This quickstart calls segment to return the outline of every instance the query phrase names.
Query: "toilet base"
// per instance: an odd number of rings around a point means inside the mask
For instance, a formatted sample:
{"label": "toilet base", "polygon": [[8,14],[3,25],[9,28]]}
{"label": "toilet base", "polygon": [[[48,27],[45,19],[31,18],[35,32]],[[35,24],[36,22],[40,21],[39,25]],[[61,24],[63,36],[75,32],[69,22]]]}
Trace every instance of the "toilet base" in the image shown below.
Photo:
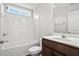
{"label": "toilet base", "polygon": [[25,56],[40,56],[41,54],[41,52],[34,54],[29,54]]}

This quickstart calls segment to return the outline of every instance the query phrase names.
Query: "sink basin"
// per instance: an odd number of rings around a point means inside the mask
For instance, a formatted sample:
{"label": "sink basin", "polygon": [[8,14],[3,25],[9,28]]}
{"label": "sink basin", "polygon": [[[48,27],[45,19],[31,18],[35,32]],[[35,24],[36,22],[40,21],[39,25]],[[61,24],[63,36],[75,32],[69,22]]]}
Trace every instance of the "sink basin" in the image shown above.
{"label": "sink basin", "polygon": [[77,38],[68,37],[64,38],[59,38],[59,40],[63,40],[68,41],[79,43],[79,38]]}
{"label": "sink basin", "polygon": [[62,38],[56,38],[54,39],[60,40],[71,41],[73,40],[69,38],[64,38],[60,37]]}
{"label": "sink basin", "polygon": [[62,38],[62,36],[53,35],[52,38],[54,38],[60,40],[72,41],[79,41],[79,38],[75,38],[71,37]]}
{"label": "sink basin", "polygon": [[63,37],[58,35],[55,35],[51,36],[47,36],[47,38],[52,39],[60,40],[69,41],[75,42],[79,42],[79,38],[75,38],[71,37],[61,38]]}
{"label": "sink basin", "polygon": [[61,36],[53,35],[52,38],[59,39],[63,38]]}

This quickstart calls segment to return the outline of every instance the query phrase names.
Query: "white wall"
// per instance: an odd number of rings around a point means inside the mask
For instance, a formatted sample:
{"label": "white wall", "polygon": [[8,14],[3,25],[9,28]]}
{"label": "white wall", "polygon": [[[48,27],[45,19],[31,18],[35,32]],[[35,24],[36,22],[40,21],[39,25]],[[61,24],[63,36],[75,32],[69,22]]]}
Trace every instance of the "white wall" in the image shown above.
{"label": "white wall", "polygon": [[[0,6],[0,41],[1,39],[1,4]],[[1,50],[1,46],[0,44],[0,48]]]}
{"label": "white wall", "polygon": [[0,39],[1,37],[1,16],[0,18]]}
{"label": "white wall", "polygon": [[34,15],[33,13],[34,26],[34,38],[35,40],[39,40],[40,39],[39,34],[40,36],[40,30],[39,23],[40,25],[39,19],[40,21],[39,14],[39,9],[37,8],[33,11]]}
{"label": "white wall", "polygon": [[57,32],[67,32],[68,31],[67,28],[67,23],[68,17],[68,13],[76,10],[79,10],[79,4],[73,4],[75,5],[66,6],[68,7],[58,8],[54,8],[54,20],[56,23],[56,19],[58,21],[64,22],[66,24],[56,25],[54,27],[54,31]]}
{"label": "white wall", "polygon": [[38,39],[43,36],[50,35],[54,34],[53,33],[53,8],[51,4],[46,3],[44,4],[40,4],[39,7],[37,7],[34,11],[34,12],[37,16],[36,15],[37,19],[34,19],[35,25],[35,34],[36,32],[35,36],[37,40]]}
{"label": "white wall", "polygon": [[[1,24],[0,26],[0,41],[1,39]],[[0,25],[1,23],[1,16],[0,18]],[[0,44],[0,48],[1,50],[1,46]]]}

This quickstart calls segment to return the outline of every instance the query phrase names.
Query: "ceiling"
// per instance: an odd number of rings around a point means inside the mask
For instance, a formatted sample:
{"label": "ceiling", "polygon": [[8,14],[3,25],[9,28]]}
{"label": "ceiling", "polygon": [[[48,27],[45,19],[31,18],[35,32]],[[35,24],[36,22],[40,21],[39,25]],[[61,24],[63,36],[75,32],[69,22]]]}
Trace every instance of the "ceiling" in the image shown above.
{"label": "ceiling", "polygon": [[79,5],[79,3],[54,3],[55,7],[58,8],[63,8],[68,7],[74,5],[72,6],[76,5]]}
{"label": "ceiling", "polygon": [[55,6],[59,8],[60,7],[65,7],[70,5],[70,3],[54,3]]}
{"label": "ceiling", "polygon": [[15,4],[26,8],[33,9],[34,9],[40,5],[40,3],[17,3],[19,4]]}
{"label": "ceiling", "polygon": [[[58,8],[60,8],[67,7],[71,5],[75,5],[79,3],[51,3],[52,5],[53,7],[53,5]],[[34,9],[40,5],[42,3],[24,3],[22,4],[18,4],[20,5],[24,5],[22,6],[27,7],[31,9]]]}
{"label": "ceiling", "polygon": [[[58,8],[64,7],[66,7],[72,4],[70,3],[50,3],[53,7],[53,5]],[[39,6],[41,3],[27,3],[23,5],[28,6],[33,9]]]}
{"label": "ceiling", "polygon": [[[15,4],[26,8],[33,9],[37,8],[41,3],[15,3]],[[51,5],[57,7],[55,8],[60,8],[67,7],[71,5],[75,5],[79,3],[51,3]]]}

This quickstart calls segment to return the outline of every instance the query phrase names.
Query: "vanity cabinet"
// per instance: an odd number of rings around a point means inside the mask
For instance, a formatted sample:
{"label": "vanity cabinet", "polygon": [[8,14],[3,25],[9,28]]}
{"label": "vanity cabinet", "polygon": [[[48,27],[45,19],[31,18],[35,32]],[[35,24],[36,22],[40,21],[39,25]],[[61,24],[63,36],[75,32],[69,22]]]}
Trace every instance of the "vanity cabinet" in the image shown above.
{"label": "vanity cabinet", "polygon": [[43,38],[41,39],[43,39],[42,42],[42,55],[45,56],[78,56],[79,54],[79,48],[65,44],[53,41]]}

